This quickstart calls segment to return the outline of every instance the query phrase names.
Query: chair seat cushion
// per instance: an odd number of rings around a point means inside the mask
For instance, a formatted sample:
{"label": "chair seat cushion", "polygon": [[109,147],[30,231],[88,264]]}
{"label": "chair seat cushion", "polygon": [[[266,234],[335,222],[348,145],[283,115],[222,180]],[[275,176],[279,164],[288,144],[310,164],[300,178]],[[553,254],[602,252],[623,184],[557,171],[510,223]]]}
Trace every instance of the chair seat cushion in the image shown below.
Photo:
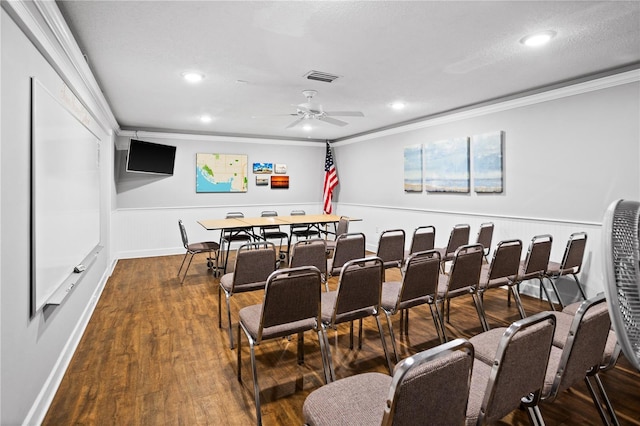
{"label": "chair seat cushion", "polygon": [[[386,311],[394,313],[396,312],[396,304],[399,292],[400,292],[402,284],[401,282],[390,282],[392,281],[383,283],[382,292],[381,305]],[[418,297],[414,299],[401,301],[397,309],[406,309],[426,303],[433,303],[434,300],[432,295],[426,295],[428,296]]]}
{"label": "chair seat cushion", "polygon": [[242,284],[237,285],[233,286],[234,273],[227,273],[221,277],[220,281],[220,285],[227,293],[231,293],[233,288],[233,293],[238,293],[262,289],[266,286],[266,281]]}
{"label": "chair seat cushion", "polygon": [[[382,420],[392,377],[381,373],[372,372],[359,374],[336,381],[321,387],[310,393],[303,404],[303,413],[306,424],[313,426],[332,425],[379,425]],[[349,401],[348,405],[345,401]]]}
{"label": "chair seat cushion", "polygon": [[198,242],[196,243],[192,243],[188,245],[187,249],[191,251],[197,252],[204,251],[215,251],[219,250],[220,246],[217,242]]}
{"label": "chair seat cushion", "polygon": [[[316,324],[315,317],[281,325],[264,328],[262,335],[262,340],[280,337],[290,335],[309,330],[314,329]],[[239,312],[239,316],[240,320],[254,341],[257,339],[262,313],[262,304],[257,304],[242,308]]]}
{"label": "chair seat cushion", "polygon": [[469,339],[474,348],[474,357],[490,365],[493,364],[498,347],[503,335],[507,328],[501,327],[492,329],[474,336]]}

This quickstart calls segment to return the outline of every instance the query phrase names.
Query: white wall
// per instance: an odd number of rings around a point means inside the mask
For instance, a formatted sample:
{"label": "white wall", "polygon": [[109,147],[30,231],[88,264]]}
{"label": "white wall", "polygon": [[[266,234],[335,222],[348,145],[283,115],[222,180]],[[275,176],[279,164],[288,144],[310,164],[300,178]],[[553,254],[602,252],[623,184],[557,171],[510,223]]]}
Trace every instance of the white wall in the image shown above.
{"label": "white wall", "polygon": [[[104,119],[95,115],[102,124],[101,143],[101,244],[105,246],[81,283],[72,290],[60,306],[48,307],[30,317],[30,104],[30,77],[34,76],[47,87],[60,87],[63,80],[7,13],[5,7],[24,8],[23,4],[7,5],[3,3],[1,14],[1,78],[2,90],[0,158],[1,211],[0,218],[1,247],[0,298],[1,332],[0,399],[2,408],[0,424],[39,423],[47,408],[94,307],[110,270],[109,212],[110,208],[109,184],[113,167],[113,141]],[[90,110],[94,101],[80,97]],[[85,89],[79,86],[71,87],[82,93]],[[25,15],[35,16],[32,10]]]}
{"label": "white wall", "polygon": [[[293,209],[301,209],[310,214],[320,214],[324,171],[325,144],[315,142],[262,140],[256,139],[251,141],[231,138],[146,134],[138,133],[137,139],[177,146],[174,175],[169,177],[128,173],[116,166],[117,206],[113,219],[115,256],[119,258],[184,253],[176,220],[183,219],[191,241],[219,239],[219,232],[205,230],[197,224],[198,220],[223,218],[229,211],[242,211],[246,217],[257,216],[264,210],[275,210],[281,215],[288,215]],[[214,153],[247,154],[250,169],[248,173],[248,189],[246,193],[195,193],[196,153]],[[251,167],[253,162],[268,162],[286,164],[290,183],[289,189],[272,189],[268,186],[256,186]],[[117,141],[117,147],[126,147],[129,137],[120,137]],[[115,155],[121,158],[125,151],[121,151]]]}
{"label": "white wall", "polygon": [[[517,238],[522,240],[526,248],[534,235],[548,233],[554,237],[552,257],[560,261],[568,238],[572,232],[586,231],[589,237],[584,272],[580,275],[591,296],[602,290],[600,259],[600,225],[604,211],[610,202],[618,198],[640,199],[640,84],[638,71],[519,100],[420,123],[404,131],[397,129],[386,134],[368,136],[335,144],[336,160],[341,179],[339,202],[341,213],[364,218],[354,228],[366,233],[368,249],[375,249],[380,230],[400,227],[406,230],[409,239],[414,228],[420,225],[435,225],[437,245],[445,247],[451,228],[458,223],[472,224],[472,239],[481,222],[491,221],[496,224],[494,243],[504,239]],[[403,193],[403,147],[447,138],[479,134],[498,130],[505,131],[504,158],[504,192],[500,194],[459,194]]]}

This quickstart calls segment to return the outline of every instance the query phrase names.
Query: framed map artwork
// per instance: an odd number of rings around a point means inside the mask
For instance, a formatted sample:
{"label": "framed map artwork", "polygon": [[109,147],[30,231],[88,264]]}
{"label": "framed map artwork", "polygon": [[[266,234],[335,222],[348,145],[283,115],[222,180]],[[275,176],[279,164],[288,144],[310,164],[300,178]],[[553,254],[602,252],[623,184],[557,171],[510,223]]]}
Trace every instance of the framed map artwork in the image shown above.
{"label": "framed map artwork", "polygon": [[217,193],[240,192],[247,192],[248,184],[247,178],[248,172],[248,159],[247,155],[235,154],[218,154],[196,153],[196,193]]}

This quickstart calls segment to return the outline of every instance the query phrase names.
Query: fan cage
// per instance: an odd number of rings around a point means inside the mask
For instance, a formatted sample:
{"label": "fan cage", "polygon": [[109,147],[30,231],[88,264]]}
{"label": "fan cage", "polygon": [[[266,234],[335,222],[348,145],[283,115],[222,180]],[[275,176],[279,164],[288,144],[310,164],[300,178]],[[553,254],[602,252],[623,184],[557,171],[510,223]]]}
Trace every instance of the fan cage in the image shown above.
{"label": "fan cage", "polygon": [[605,265],[605,269],[611,268],[609,276],[608,291],[607,297],[612,321],[618,340],[625,355],[634,366],[640,370],[640,229],[639,225],[640,215],[640,203],[635,201],[620,200],[613,203],[610,209],[609,217],[605,221],[605,226],[610,228],[609,232],[610,238],[605,233],[604,240],[609,242],[609,248],[605,247],[605,258],[610,257]]}

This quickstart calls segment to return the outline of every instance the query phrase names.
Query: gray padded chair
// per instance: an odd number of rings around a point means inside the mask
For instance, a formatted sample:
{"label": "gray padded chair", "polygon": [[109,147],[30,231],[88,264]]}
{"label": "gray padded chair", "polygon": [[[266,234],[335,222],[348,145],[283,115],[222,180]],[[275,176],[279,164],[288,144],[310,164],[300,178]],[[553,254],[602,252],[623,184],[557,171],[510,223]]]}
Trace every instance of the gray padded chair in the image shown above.
{"label": "gray padded chair", "polygon": [[289,268],[305,266],[315,266],[321,273],[322,281],[325,287],[326,291],[329,291],[327,276],[327,270],[326,247],[325,240],[317,238],[297,241],[292,247],[289,262]]}
{"label": "gray padded chair", "polygon": [[[290,227],[290,232],[289,241],[292,241],[294,236],[295,236],[298,241],[301,238],[305,238],[305,239],[314,237],[319,238],[321,233],[316,229],[312,228],[311,224],[291,224]],[[294,210],[290,212],[290,215],[295,216],[299,216],[306,215],[306,212],[303,210]]]}
{"label": "gray padded chair", "polygon": [[332,240],[326,240],[327,247],[327,251],[329,252],[334,251],[337,239],[340,235],[345,234],[349,232],[349,220],[346,216],[341,216],[338,222],[335,232],[335,238]]}
{"label": "gray padded chair", "polygon": [[[227,272],[227,268],[231,246],[233,242],[247,243],[251,242],[253,239],[251,227],[239,227],[237,228],[229,228],[222,231],[221,238],[221,247],[224,254],[224,261],[223,270],[225,274]],[[228,219],[239,219],[244,218],[244,214],[241,212],[228,212],[225,217]]]}
{"label": "gray padded chair", "polygon": [[[470,294],[474,302],[481,326],[484,327],[483,322],[483,310],[482,301],[478,295],[479,281],[483,258],[482,246],[478,244],[460,246],[455,252],[452,261],[452,265],[448,274],[440,274],[438,286],[437,299],[436,303],[443,307],[440,313],[445,316],[449,322],[450,304],[450,299]],[[446,313],[443,311],[446,303]]]}
{"label": "gray padded chair", "polygon": [[[323,327],[336,329],[337,325],[346,322],[351,322],[350,349],[353,349],[353,321],[369,317],[375,317],[389,371],[391,374],[392,366],[384,338],[384,333],[379,318],[383,279],[383,265],[382,260],[376,257],[368,257],[348,261],[342,268],[336,291],[323,292],[321,298]],[[329,360],[332,381],[335,379],[335,373],[329,352]],[[360,333],[359,346],[362,342],[362,337]]]}
{"label": "gray padded chair", "polygon": [[404,262],[405,244],[405,232],[401,229],[394,229],[392,230],[386,230],[381,233],[380,236],[376,255],[382,259],[385,269],[394,268],[400,268]]}
{"label": "gray padded chair", "polygon": [[[560,393],[584,380],[588,387],[591,387],[588,377],[595,376],[599,373],[610,329],[610,319],[604,294],[597,296],[582,303],[573,318],[568,330],[559,321],[554,336],[554,343],[551,350],[545,381],[540,400],[541,404],[553,402]],[[539,407],[532,404],[527,407],[529,415],[535,424],[544,424]],[[603,422],[607,424],[608,422],[599,401],[592,395],[592,399]]]}
{"label": "gray padded chair", "polygon": [[450,425],[462,424],[464,421],[473,362],[473,346],[465,339],[458,339],[411,356],[397,365],[392,376],[376,372],[364,373],[338,380],[313,391],[307,397],[303,406],[304,423],[311,426],[364,425],[400,426],[421,424]]}
{"label": "gray padded chair", "polygon": [[[505,240],[498,243],[493,253],[491,263],[487,264],[483,264],[480,277],[479,296],[482,301],[485,292],[490,289],[506,286],[508,287],[508,291],[512,292],[521,318],[526,317],[519,295],[516,290],[515,285],[516,284],[521,260],[522,246],[521,240]],[[487,321],[483,303],[483,328],[485,332],[490,328]]]}
{"label": "gray padded chair", "polygon": [[[282,231],[279,225],[270,225],[266,226],[260,226],[260,236],[265,240],[279,240],[278,246],[278,252],[280,260],[285,260],[289,253],[290,242],[289,241],[289,234]],[[275,211],[261,211],[261,217],[277,217],[278,213]],[[284,240],[286,243],[286,249],[282,249],[282,244]]]}
{"label": "gray padded chair", "polygon": [[256,242],[243,245],[238,248],[235,264],[234,272],[228,273],[221,277],[218,290],[218,305],[219,327],[222,328],[222,308],[221,293],[224,292],[225,296],[227,309],[228,329],[230,344],[230,348],[234,349],[230,307],[230,299],[233,294],[264,289],[268,277],[276,268],[276,253],[274,244],[270,242]]}
{"label": "gray padded chair", "polygon": [[467,224],[457,224],[451,231],[447,246],[443,248],[435,248],[440,252],[443,272],[445,271],[445,263],[452,260],[457,249],[462,246],[469,245],[470,226]]}
{"label": "gray padded chair", "polygon": [[320,310],[321,277],[318,269],[312,266],[278,270],[270,274],[266,282],[264,299],[262,303],[242,308],[239,312],[238,343],[237,352],[237,378],[241,382],[241,358],[242,348],[241,329],[249,341],[256,413],[256,420],[258,425],[262,425],[261,416],[260,393],[256,365],[255,346],[259,345],[266,340],[297,334],[298,364],[304,364],[304,332],[313,330],[317,333],[323,365],[326,384],[329,379],[329,375],[326,355],[327,345],[326,335],[321,325]]}
{"label": "gray padded chair", "polygon": [[552,261],[549,262],[545,276],[549,279],[561,308],[565,308],[561,299],[555,282],[561,277],[571,275],[575,282],[583,300],[586,300],[586,295],[580,282],[577,276],[580,272],[583,261],[587,240],[587,234],[583,232],[578,232],[570,235],[565,250],[562,261],[560,263]]}
{"label": "gray padded chair", "polygon": [[491,222],[481,224],[477,235],[476,242],[477,243],[482,245],[484,249],[483,251],[485,262],[489,263],[488,262],[488,257],[490,253],[493,236],[494,228],[494,224]]}
{"label": "gray padded chair", "polygon": [[407,257],[414,253],[424,251],[433,250],[435,246],[435,227],[430,225],[428,226],[421,226],[416,228],[413,233],[410,247],[409,252],[404,256]]}
{"label": "gray padded chair", "polygon": [[[617,425],[619,422],[603,384],[600,378],[599,373],[606,371],[614,367],[621,353],[621,349],[614,331],[609,330],[600,366],[597,373],[593,370],[585,379],[587,385],[594,403],[599,410],[601,418],[604,424],[608,424],[602,407],[606,408],[612,424]],[[576,302],[567,306],[560,312],[555,313],[557,324],[557,331],[554,341],[554,345],[562,349],[566,344],[574,317],[584,302]],[[596,394],[592,381],[596,384],[600,395]]]}
{"label": "gray padded chair", "polygon": [[555,327],[555,318],[550,312],[543,312],[513,323],[507,328],[499,328],[476,335],[470,339],[475,351],[475,358],[467,411],[466,425],[492,424],[514,410],[518,409],[523,402],[529,405],[537,405],[540,397],[552,345]]}
{"label": "gray padded chair", "polygon": [[[546,275],[549,260],[553,241],[552,236],[547,234],[535,235],[531,240],[525,260],[521,260],[516,285],[516,291],[520,293],[520,284],[524,281],[537,279],[539,284],[540,292],[539,298],[542,299],[542,291],[544,290],[551,309],[556,310],[544,285],[543,281]],[[508,294],[508,305],[510,305],[511,291]]]}
{"label": "gray padded chair", "polygon": [[344,264],[350,260],[359,259],[365,257],[365,249],[366,239],[364,233],[348,233],[339,235],[336,241],[336,245],[333,251],[333,257],[327,260],[327,271],[330,276],[334,276],[339,275]]}
{"label": "gray padded chair", "polygon": [[218,256],[220,247],[219,243],[209,241],[193,243],[189,243],[187,232],[182,220],[178,220],[179,228],[183,245],[186,251],[177,275],[179,277],[187,257],[189,257],[189,263],[188,261],[183,277],[182,275],[181,283],[183,283],[185,279],[194,256],[194,255],[202,253],[208,253],[207,262],[208,268],[217,271],[218,265]]}
{"label": "gray padded chair", "polygon": [[[399,360],[392,323],[391,316],[413,307],[428,304],[436,330],[441,341],[444,342],[443,329],[435,302],[440,270],[440,255],[436,250],[418,252],[410,255],[406,263],[406,269],[401,282],[389,281],[383,283],[381,306],[386,316],[396,362]],[[401,332],[404,324],[404,331],[408,334],[408,315],[404,315],[407,320],[405,325],[401,318]]]}

